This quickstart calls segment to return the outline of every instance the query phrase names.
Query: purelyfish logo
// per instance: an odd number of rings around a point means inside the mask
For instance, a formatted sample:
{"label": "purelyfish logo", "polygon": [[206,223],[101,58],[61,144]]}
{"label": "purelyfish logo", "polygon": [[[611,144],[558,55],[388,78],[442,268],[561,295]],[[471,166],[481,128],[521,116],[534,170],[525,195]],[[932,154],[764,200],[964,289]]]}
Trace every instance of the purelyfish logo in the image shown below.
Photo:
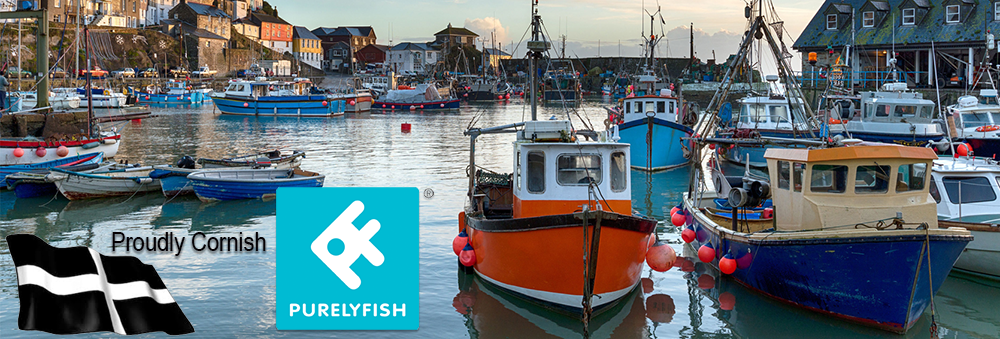
{"label": "purelyfish logo", "polygon": [[418,263],[419,194],[417,188],[280,188],[277,193],[277,242],[281,244],[277,252],[277,329],[282,330],[413,330],[419,327]]}

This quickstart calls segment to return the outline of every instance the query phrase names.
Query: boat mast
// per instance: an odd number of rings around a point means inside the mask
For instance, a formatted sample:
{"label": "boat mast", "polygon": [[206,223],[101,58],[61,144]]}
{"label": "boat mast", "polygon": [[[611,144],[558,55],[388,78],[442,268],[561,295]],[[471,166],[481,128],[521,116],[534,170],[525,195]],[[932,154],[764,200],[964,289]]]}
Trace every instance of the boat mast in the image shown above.
{"label": "boat mast", "polygon": [[532,0],[532,39],[528,42],[527,46],[529,50],[529,70],[530,76],[529,80],[531,100],[531,121],[537,120],[537,91],[536,87],[537,77],[537,59],[541,58],[544,51],[548,50],[550,42],[546,41],[542,35],[540,29],[541,19],[537,12],[537,0]]}
{"label": "boat mast", "polygon": [[90,50],[89,27],[85,25],[84,28],[85,42],[86,70],[86,82],[85,87],[88,106],[87,133],[88,137],[93,137],[93,127],[92,125],[94,117],[93,102],[92,97],[91,66]]}

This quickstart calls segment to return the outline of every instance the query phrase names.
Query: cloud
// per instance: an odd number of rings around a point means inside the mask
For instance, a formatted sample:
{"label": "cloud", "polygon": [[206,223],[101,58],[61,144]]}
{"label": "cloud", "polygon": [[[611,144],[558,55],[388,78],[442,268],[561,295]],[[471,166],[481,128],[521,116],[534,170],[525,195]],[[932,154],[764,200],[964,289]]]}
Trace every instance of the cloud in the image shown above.
{"label": "cloud", "polygon": [[480,35],[479,37],[488,41],[492,40],[492,34],[495,34],[497,42],[502,43],[509,42],[508,31],[502,24],[499,19],[492,17],[484,17],[486,18],[466,19],[464,23],[464,27]]}

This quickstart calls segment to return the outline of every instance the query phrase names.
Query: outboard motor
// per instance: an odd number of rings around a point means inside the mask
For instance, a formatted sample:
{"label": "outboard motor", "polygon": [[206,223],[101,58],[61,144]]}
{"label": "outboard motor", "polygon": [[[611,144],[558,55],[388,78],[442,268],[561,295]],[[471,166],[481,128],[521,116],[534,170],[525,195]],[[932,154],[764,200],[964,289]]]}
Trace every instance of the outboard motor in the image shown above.
{"label": "outboard motor", "polygon": [[176,164],[176,167],[180,168],[189,169],[194,169],[196,163],[195,159],[190,156],[184,156],[178,160]]}

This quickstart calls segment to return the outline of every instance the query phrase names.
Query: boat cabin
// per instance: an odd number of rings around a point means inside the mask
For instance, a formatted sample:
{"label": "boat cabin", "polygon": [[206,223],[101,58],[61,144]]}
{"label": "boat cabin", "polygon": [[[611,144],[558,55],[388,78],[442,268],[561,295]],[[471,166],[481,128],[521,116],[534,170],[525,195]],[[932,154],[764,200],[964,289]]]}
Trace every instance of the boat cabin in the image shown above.
{"label": "boat cabin", "polygon": [[997,208],[997,201],[1000,193],[1000,167],[995,160],[987,158],[962,157],[934,160],[932,176],[930,183],[930,194],[937,203],[938,218],[954,221],[975,222],[996,224],[1000,222],[1000,212]]}
{"label": "boat cabin", "polygon": [[582,211],[584,204],[591,210],[600,209],[630,215],[632,210],[631,203],[629,155],[629,144],[613,142],[582,141],[583,137],[574,135],[569,120],[550,120],[546,121],[526,121],[514,144],[514,172],[510,174],[500,174],[482,171],[478,171],[473,201],[488,218],[524,218],[572,213]]}
{"label": "boat cabin", "polygon": [[896,123],[900,122],[921,123],[931,123],[933,118],[933,113],[935,105],[933,101],[923,99],[921,93],[911,92],[863,92],[861,95],[861,120],[865,122],[881,122]]}
{"label": "boat cabin", "polygon": [[860,223],[874,227],[879,220],[887,223],[900,212],[903,220],[928,220],[936,228],[935,202],[929,193],[930,164],[937,157],[931,148],[862,143],[851,146],[821,149],[768,149],[765,154],[770,178],[770,188],[774,206],[775,229],[781,231],[795,231],[851,228]]}
{"label": "boat cabin", "polygon": [[680,112],[677,98],[672,96],[670,90],[664,89],[659,96],[655,95],[630,97],[621,99],[622,103],[623,122],[626,123],[637,120],[641,120],[650,115],[663,120],[672,122],[676,122]]}
{"label": "boat cabin", "polygon": [[[790,100],[780,96],[771,96],[767,97],[748,97],[740,100],[740,112],[738,117],[737,128],[793,130],[793,122],[796,130],[810,130],[803,108],[801,99],[792,99]],[[795,104],[793,108],[790,103]]]}
{"label": "boat cabin", "polygon": [[[959,137],[983,138],[986,137],[996,137],[1000,128],[993,127],[1000,125],[1000,105],[993,103],[989,103],[987,99],[982,102],[974,96],[963,96],[958,99],[957,104],[953,105],[948,108],[955,118],[955,124],[957,128],[957,133]],[[996,90],[981,90],[981,97],[986,98],[993,98],[996,103]]]}

